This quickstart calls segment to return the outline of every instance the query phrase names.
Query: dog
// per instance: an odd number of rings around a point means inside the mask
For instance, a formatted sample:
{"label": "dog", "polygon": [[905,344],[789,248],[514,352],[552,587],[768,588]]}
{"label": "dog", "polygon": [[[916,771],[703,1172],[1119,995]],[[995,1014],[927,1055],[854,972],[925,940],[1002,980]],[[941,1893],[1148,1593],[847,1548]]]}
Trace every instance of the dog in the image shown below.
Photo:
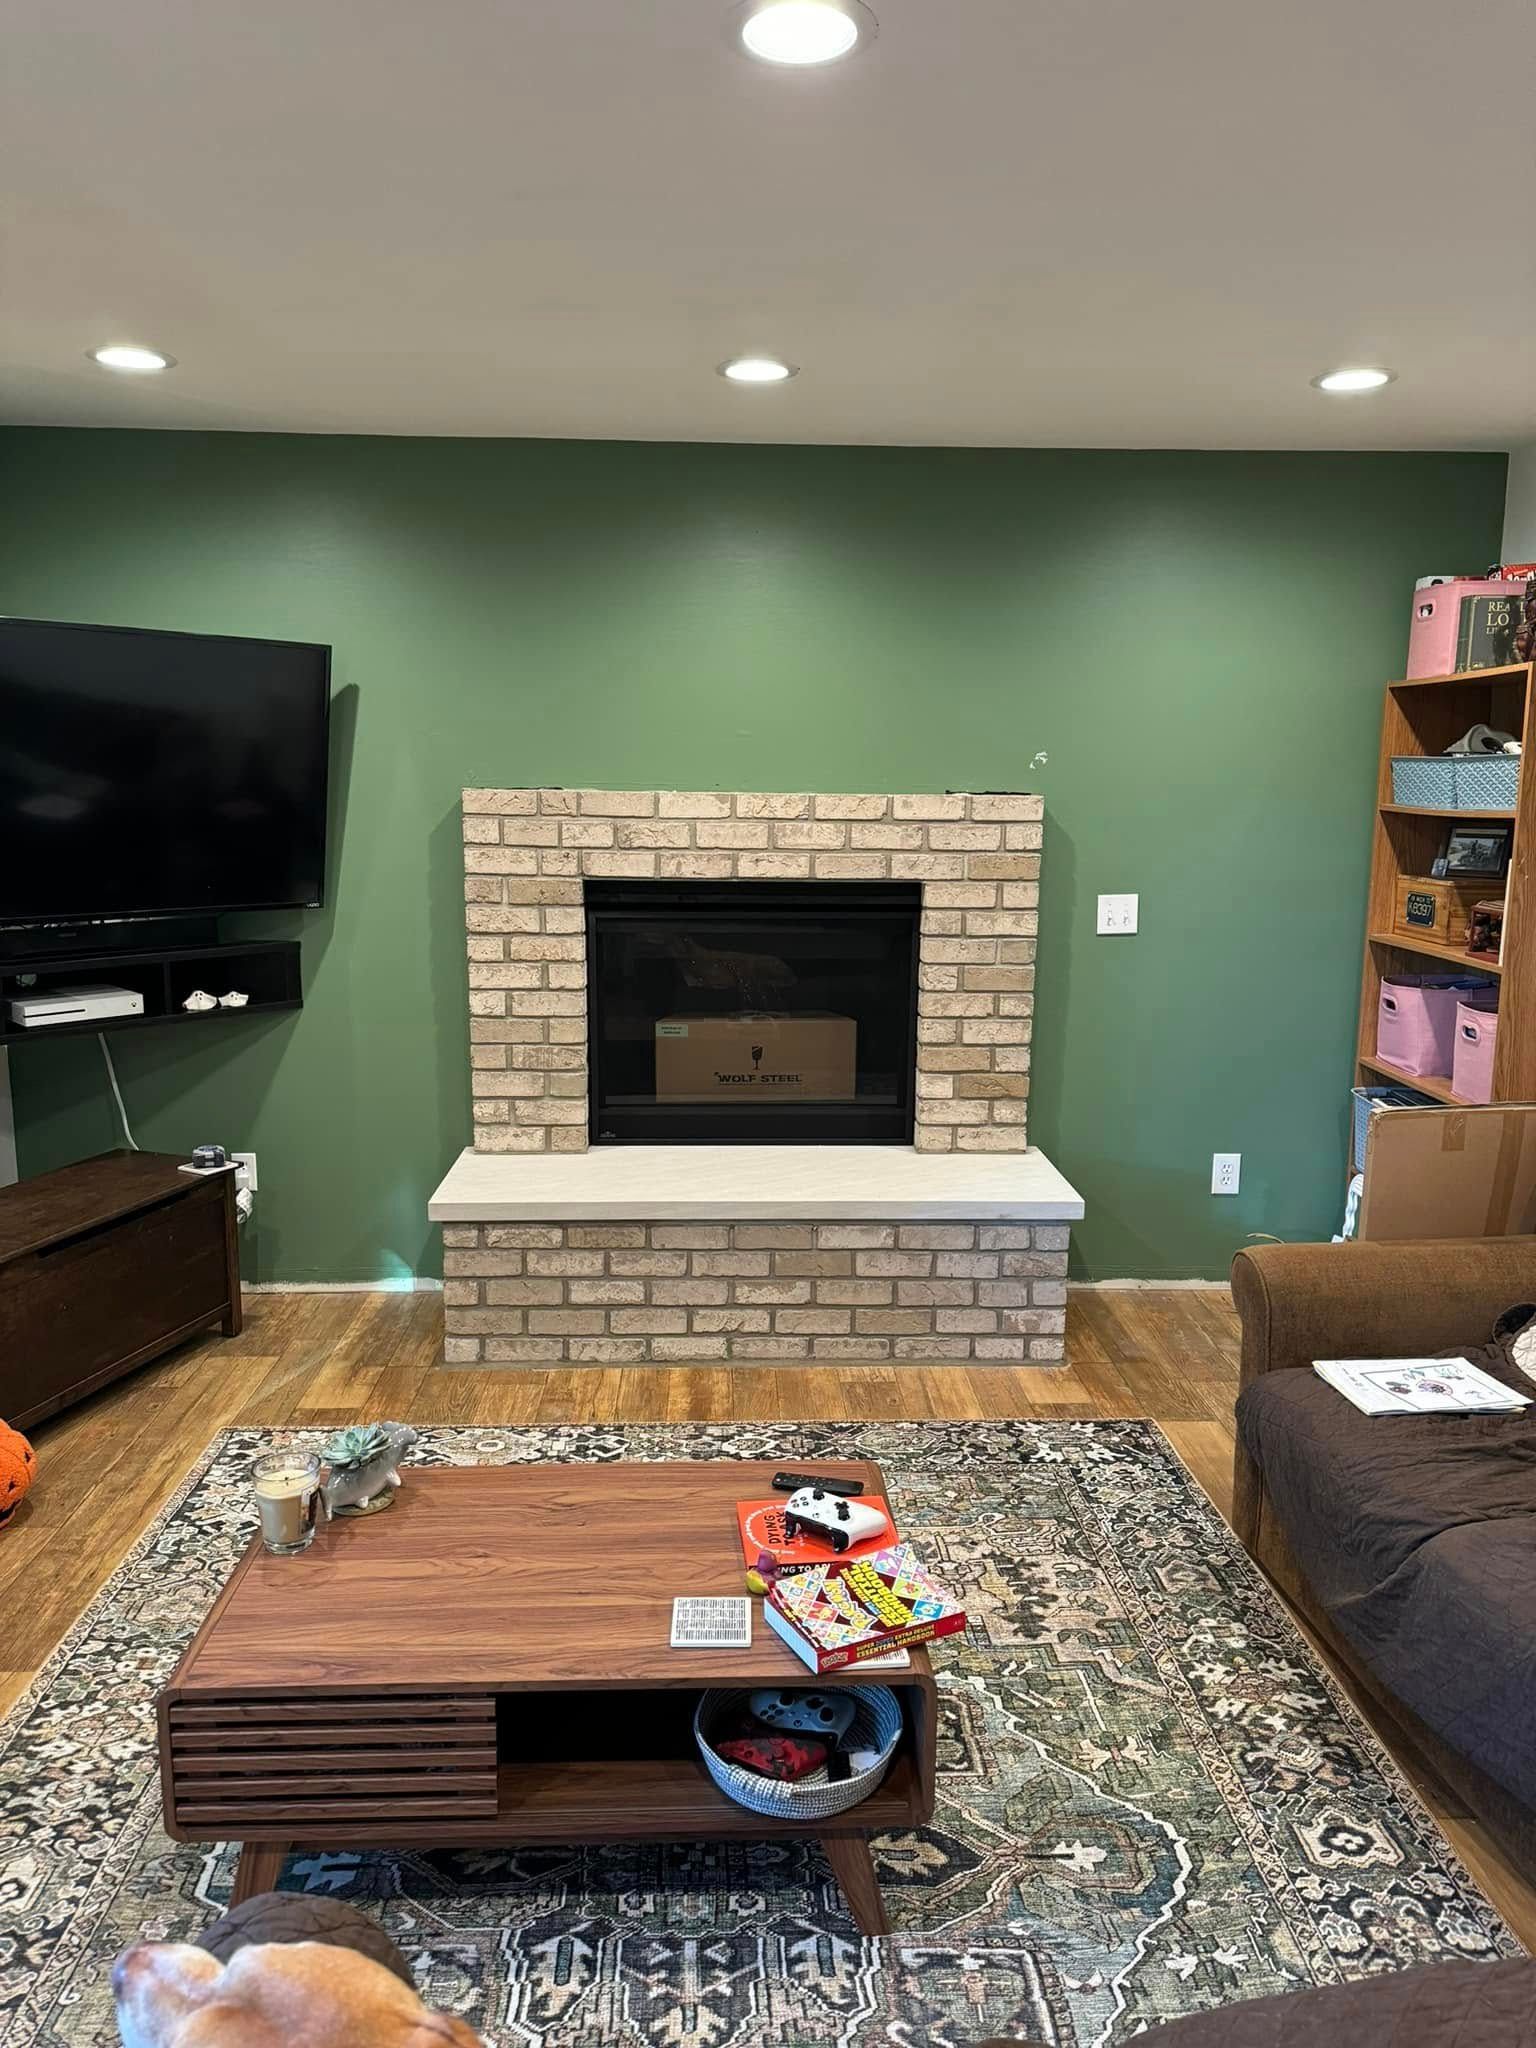
{"label": "dog", "polygon": [[122,2048],[364,2048],[484,2048],[480,2038],[460,2019],[428,2009],[413,1990],[380,1964],[341,1946],[318,1942],[256,1943],[239,1949],[226,1963],[195,1945],[144,1942],[128,1948],[114,1964],[111,1978]]}

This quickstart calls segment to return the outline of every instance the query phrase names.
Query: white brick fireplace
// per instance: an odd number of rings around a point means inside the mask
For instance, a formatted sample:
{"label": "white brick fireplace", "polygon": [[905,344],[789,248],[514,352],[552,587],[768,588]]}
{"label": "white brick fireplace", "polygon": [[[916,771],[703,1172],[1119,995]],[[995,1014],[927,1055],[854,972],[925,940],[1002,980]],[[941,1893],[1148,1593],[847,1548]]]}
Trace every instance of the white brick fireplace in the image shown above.
{"label": "white brick fireplace", "polygon": [[[430,1214],[444,1225],[447,1361],[453,1364],[959,1360],[1050,1363],[1063,1356],[1067,1224],[1083,1212],[1079,1197],[1026,1140],[1043,805],[1030,794],[874,794],[472,789],[463,795],[473,1142],[434,1197]],[[603,1145],[589,1149],[586,881],[921,884],[913,1146]]]}

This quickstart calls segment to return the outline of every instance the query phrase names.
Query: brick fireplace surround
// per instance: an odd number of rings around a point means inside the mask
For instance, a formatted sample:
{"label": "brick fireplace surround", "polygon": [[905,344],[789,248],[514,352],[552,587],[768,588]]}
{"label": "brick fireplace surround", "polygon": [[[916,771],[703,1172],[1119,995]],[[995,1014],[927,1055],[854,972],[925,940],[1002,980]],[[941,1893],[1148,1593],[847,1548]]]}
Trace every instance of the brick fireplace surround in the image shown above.
{"label": "brick fireplace surround", "polygon": [[[447,1364],[710,1362],[1055,1362],[1062,1359],[1068,1226],[1082,1202],[1026,1139],[1043,803],[1030,794],[859,795],[474,788],[462,798],[474,1141],[434,1196],[429,1213],[444,1225]],[[589,1147],[584,879],[920,883],[918,1070],[914,1147]],[[774,1199],[753,1201],[754,1158]]]}

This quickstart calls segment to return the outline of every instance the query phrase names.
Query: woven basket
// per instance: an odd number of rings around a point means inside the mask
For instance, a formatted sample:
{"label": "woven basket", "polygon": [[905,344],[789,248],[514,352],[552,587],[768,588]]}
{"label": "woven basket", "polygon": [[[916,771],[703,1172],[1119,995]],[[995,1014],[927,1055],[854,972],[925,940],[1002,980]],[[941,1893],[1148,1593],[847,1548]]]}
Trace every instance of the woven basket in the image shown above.
{"label": "woven basket", "polygon": [[767,1778],[722,1759],[711,1746],[709,1732],[750,1703],[749,1690],[715,1689],[703,1693],[694,1716],[694,1733],[705,1766],[717,1787],[734,1802],[751,1811],[775,1819],[807,1822],[829,1818],[858,1804],[877,1789],[889,1767],[902,1732],[903,1716],[898,1698],[890,1688],[876,1684],[862,1684],[852,1689],[857,1709],[846,1743],[848,1747],[878,1751],[878,1762],[868,1770],[834,1783],[822,1770],[794,1783]]}
{"label": "woven basket", "polygon": [[1455,762],[1448,756],[1412,756],[1392,758],[1393,802],[1399,806],[1425,808],[1455,808],[1457,804]]}
{"label": "woven basket", "polygon": [[1403,1107],[1435,1107],[1437,1099],[1412,1089],[1394,1085],[1363,1086],[1352,1089],[1352,1171],[1363,1172],[1370,1118],[1376,1108],[1389,1109]]}
{"label": "woven basket", "polygon": [[1455,802],[1457,809],[1514,809],[1518,800],[1520,757],[1503,754],[1458,756],[1454,758]]}

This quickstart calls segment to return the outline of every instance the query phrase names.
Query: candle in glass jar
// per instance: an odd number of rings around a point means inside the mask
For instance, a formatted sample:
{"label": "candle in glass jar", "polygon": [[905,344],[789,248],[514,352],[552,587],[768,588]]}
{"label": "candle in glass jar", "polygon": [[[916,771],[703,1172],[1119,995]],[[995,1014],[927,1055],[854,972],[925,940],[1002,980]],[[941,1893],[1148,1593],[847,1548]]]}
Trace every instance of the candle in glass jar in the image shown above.
{"label": "candle in glass jar", "polygon": [[255,1468],[254,1489],[262,1537],[268,1551],[281,1555],[305,1551],[315,1535],[320,1464],[316,1456],[290,1452],[278,1452],[259,1459]]}

